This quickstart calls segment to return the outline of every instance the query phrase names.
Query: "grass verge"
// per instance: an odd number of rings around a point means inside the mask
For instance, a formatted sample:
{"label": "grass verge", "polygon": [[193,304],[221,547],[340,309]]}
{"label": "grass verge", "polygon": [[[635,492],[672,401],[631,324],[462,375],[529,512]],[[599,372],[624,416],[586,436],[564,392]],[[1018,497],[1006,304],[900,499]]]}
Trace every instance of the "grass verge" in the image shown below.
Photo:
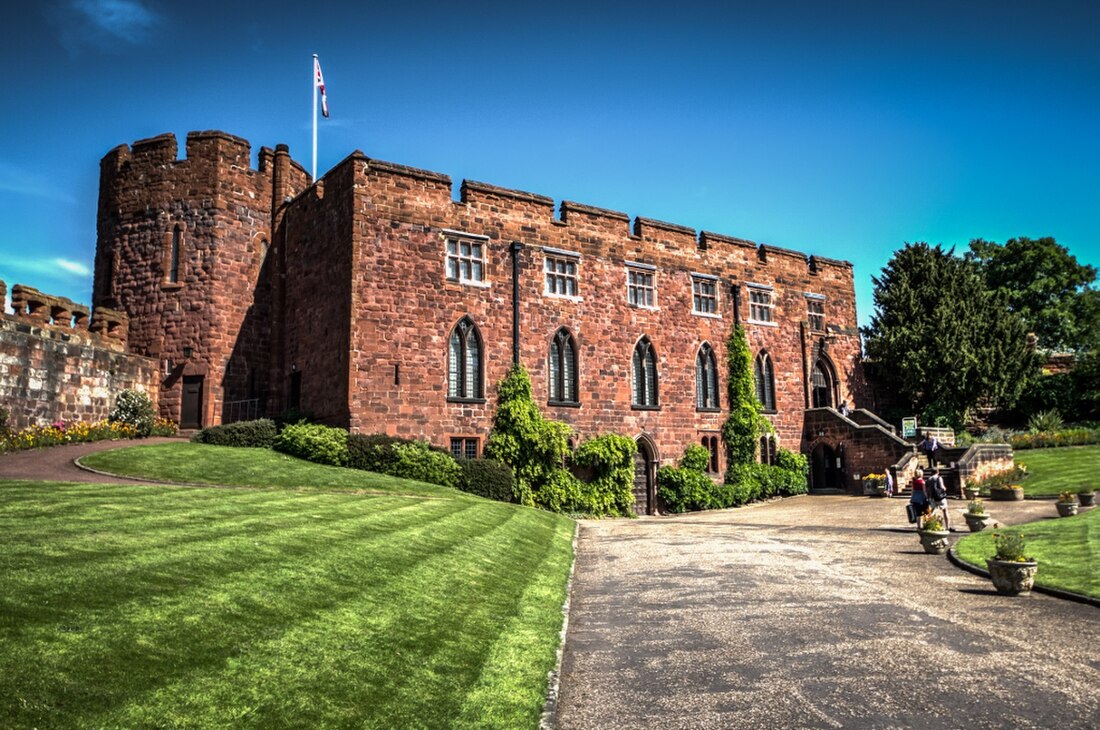
{"label": "grass verge", "polygon": [[[571,551],[572,521],[550,513],[458,495],[449,500],[279,489],[240,490],[0,481],[0,727],[221,727],[536,728],[557,645]],[[299,463],[324,474],[285,468],[271,480],[291,486],[333,487],[329,468]],[[201,447],[206,475],[232,473],[237,450]],[[162,468],[179,455],[151,446]],[[340,488],[377,488],[377,484],[341,483]],[[252,476],[240,475],[230,483],[258,483]],[[439,488],[419,485],[429,497]],[[359,480],[377,476],[354,471]]]}
{"label": "grass verge", "polygon": [[182,442],[178,443],[125,447],[89,454],[81,458],[81,463],[94,469],[118,475],[181,483],[304,489],[322,489],[330,491],[355,491],[464,498],[466,494],[451,488],[359,470],[315,464],[268,449],[227,447]]}
{"label": "grass verge", "polygon": [[1026,496],[1056,496],[1062,491],[1077,492],[1087,486],[1100,491],[1100,446],[1086,446],[1015,451],[1016,462],[1027,466],[1029,475],[1022,483]]}
{"label": "grass verge", "polygon": [[962,537],[956,547],[957,555],[965,562],[986,569],[986,560],[994,555],[993,532],[1019,531],[1024,534],[1027,546],[1026,553],[1040,563],[1035,583],[1048,587],[1061,589],[1100,598],[1100,574],[1095,567],[1100,559],[1100,508],[1094,508],[1075,517],[1056,518],[1005,528],[989,529]]}

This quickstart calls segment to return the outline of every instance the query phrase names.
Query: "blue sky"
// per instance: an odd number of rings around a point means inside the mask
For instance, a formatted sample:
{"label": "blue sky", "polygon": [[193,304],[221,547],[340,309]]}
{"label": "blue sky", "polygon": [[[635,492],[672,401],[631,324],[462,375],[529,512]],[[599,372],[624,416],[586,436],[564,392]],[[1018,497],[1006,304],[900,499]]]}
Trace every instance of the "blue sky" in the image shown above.
{"label": "blue sky", "polygon": [[318,168],[322,173],[356,149],[378,158],[516,188],[854,262],[860,323],[871,318],[871,279],[904,242],[922,240],[965,248],[969,239],[1053,235],[1084,263],[1100,264],[1100,4],[1083,0],[752,2],[404,3],[381,9],[374,3],[173,3],[150,0],[54,0],[28,4],[6,3],[0,13],[0,57],[7,69],[0,120],[0,278],[90,304],[99,160],[113,146],[166,132],[219,128],[265,146],[288,143],[296,160],[310,166],[311,53],[321,58],[333,116],[321,123]]}

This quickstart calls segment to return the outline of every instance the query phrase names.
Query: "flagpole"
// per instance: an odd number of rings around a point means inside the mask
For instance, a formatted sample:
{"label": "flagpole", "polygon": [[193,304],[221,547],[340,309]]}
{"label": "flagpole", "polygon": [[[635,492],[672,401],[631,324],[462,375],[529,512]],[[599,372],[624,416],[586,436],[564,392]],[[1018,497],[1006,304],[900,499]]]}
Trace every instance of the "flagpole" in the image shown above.
{"label": "flagpole", "polygon": [[313,54],[313,65],[311,69],[312,125],[312,177],[314,182],[316,182],[317,155],[317,73],[316,71],[318,60],[317,54]]}

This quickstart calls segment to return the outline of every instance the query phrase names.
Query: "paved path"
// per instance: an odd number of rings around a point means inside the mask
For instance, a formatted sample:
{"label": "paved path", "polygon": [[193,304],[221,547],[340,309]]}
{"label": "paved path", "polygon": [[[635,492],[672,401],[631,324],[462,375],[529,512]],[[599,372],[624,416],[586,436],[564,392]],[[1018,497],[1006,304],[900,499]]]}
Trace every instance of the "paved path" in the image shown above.
{"label": "paved path", "polygon": [[0,479],[11,480],[41,480],[92,483],[152,483],[141,480],[101,475],[81,469],[72,462],[84,454],[116,448],[184,441],[179,437],[154,437],[146,439],[90,442],[0,454]]}
{"label": "paved path", "polygon": [[[739,509],[674,517],[582,522],[556,718],[558,728],[960,728],[1100,728],[1100,608],[1037,594],[1016,598],[996,596],[989,581],[956,568],[944,557],[923,554],[916,535],[904,526],[904,501],[817,495]],[[986,503],[994,518],[1011,523],[1055,515],[1053,502]],[[952,500],[952,517],[960,516],[966,502]]]}

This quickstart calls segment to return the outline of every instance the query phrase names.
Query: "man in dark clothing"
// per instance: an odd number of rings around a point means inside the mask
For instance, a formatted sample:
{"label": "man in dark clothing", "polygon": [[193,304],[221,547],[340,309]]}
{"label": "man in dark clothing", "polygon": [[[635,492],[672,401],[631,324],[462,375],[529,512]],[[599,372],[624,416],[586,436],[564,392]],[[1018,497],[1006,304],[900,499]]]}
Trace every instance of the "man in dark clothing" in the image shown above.
{"label": "man in dark clothing", "polygon": [[923,439],[918,448],[928,457],[929,467],[936,467],[936,453],[940,447],[938,441],[934,435],[925,434]]}

